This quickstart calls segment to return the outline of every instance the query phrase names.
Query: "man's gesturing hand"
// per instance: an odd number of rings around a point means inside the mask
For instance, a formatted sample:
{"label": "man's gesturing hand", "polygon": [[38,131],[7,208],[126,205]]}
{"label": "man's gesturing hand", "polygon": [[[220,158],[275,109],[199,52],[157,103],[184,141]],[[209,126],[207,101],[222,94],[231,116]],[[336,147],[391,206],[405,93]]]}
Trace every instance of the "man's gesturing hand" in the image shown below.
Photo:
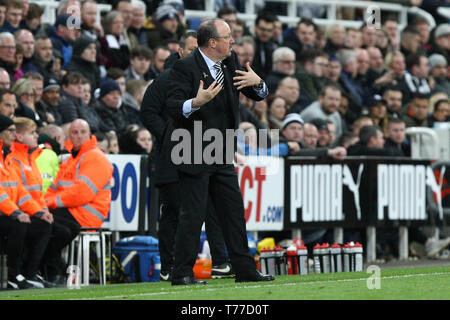
{"label": "man's gesturing hand", "polygon": [[240,90],[246,87],[251,86],[257,86],[260,84],[261,78],[254,72],[250,66],[249,62],[247,62],[245,66],[246,70],[248,71],[236,70],[236,74],[237,73],[241,75],[233,77],[234,82],[234,86],[237,86],[237,89]]}
{"label": "man's gesturing hand", "polygon": [[200,80],[199,88],[196,96],[192,101],[192,107],[196,107],[196,108],[200,107],[205,104],[211,100],[219,93],[222,88],[222,85],[216,85],[217,83],[215,80],[207,89],[203,89],[203,82],[204,81]]}

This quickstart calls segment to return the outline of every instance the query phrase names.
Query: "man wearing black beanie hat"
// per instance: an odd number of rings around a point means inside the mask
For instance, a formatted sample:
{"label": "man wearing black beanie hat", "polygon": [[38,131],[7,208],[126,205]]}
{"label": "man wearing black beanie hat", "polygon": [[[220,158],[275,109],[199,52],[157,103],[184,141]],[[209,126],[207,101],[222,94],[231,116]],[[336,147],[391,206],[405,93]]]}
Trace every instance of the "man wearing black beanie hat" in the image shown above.
{"label": "man wearing black beanie hat", "polygon": [[0,114],[0,139],[3,140],[3,147],[8,147],[12,145],[14,143],[15,139],[15,126],[14,121],[10,118]]}

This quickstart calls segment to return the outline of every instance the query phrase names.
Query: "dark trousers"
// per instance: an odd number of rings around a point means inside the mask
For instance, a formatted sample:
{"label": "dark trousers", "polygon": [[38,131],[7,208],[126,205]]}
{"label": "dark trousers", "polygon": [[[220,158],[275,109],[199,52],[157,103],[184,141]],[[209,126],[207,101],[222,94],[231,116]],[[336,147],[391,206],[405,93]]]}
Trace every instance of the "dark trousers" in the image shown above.
{"label": "dark trousers", "polygon": [[31,224],[28,224],[27,234],[25,240],[25,246],[24,250],[26,254],[25,256],[23,272],[26,278],[32,278],[36,275],[39,270],[42,259],[49,242],[51,236],[53,224],[49,224],[49,223],[39,218],[31,217]]}
{"label": "dark trousers", "polygon": [[187,276],[193,276],[193,269],[199,248],[199,241],[202,225],[205,220],[207,212],[208,193],[214,205],[221,226],[231,262],[236,275],[244,277],[256,269],[255,263],[249,252],[244,215],[244,205],[234,165],[217,166],[209,166],[207,170],[197,175],[191,175],[180,172],[180,185],[181,209],[176,237],[174,278],[179,278]]}
{"label": "dark trousers", "polygon": [[54,217],[54,220],[51,237],[45,253],[44,261],[43,265],[46,270],[47,278],[52,278],[57,275],[65,275],[65,271],[66,264],[62,261],[61,250],[71,243],[79,233],[81,228],[80,224],[76,221],[67,208],[58,208],[50,210]]}
{"label": "dark trousers", "polygon": [[[175,239],[178,223],[181,203],[180,198],[181,191],[179,183],[170,183],[159,187],[160,191],[161,213],[158,230],[159,248],[161,260],[161,268],[164,272],[170,270],[174,264],[174,255]],[[225,242],[215,210],[209,198],[207,206],[207,214],[205,224],[206,231],[211,253],[213,265],[219,265],[227,261]]]}
{"label": "dark trousers", "polygon": [[8,279],[14,279],[17,275],[21,273],[22,265],[22,257],[25,244],[25,240],[27,229],[27,223],[22,223],[15,219],[5,216],[0,216],[0,234],[7,237],[6,250],[7,257]]}

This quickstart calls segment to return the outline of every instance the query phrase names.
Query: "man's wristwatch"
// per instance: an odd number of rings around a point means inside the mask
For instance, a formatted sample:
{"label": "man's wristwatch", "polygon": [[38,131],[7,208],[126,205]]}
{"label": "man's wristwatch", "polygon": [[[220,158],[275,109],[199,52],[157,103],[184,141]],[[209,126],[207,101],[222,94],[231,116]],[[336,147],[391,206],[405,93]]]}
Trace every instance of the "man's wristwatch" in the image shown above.
{"label": "man's wristwatch", "polygon": [[257,90],[261,90],[263,87],[264,83],[263,79],[261,79],[258,85],[254,86],[254,89]]}

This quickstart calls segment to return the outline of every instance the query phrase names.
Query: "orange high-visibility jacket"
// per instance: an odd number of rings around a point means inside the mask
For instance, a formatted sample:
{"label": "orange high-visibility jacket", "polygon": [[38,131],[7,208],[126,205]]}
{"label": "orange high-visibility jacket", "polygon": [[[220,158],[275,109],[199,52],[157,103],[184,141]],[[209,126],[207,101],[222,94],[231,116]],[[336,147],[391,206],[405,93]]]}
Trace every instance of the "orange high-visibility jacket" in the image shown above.
{"label": "orange high-visibility jacket", "polygon": [[[97,146],[97,139],[93,134],[91,139],[83,143],[76,157],[70,156],[61,164],[60,169],[54,181],[45,194],[45,199],[50,209],[66,207],[82,227],[101,227],[102,223],[108,216],[111,200],[111,186],[110,182],[113,174],[113,169],[112,165],[103,152]],[[72,152],[73,146],[70,141],[66,141],[65,146],[68,151]]]}
{"label": "orange high-visibility jacket", "polygon": [[[10,161],[3,158],[3,153],[0,153],[0,160],[0,213],[9,216],[15,216],[23,212],[27,213],[30,217],[34,215],[38,217],[44,213],[41,207],[37,202],[33,200],[31,195],[27,191],[23,185],[19,177],[11,167]],[[0,152],[3,146],[3,141],[0,139]]]}
{"label": "orange high-visibility jacket", "polygon": [[39,204],[44,211],[48,211],[48,209],[43,194],[43,183],[41,174],[35,160],[39,157],[43,150],[39,148],[34,148],[30,149],[27,145],[17,142],[15,142],[12,146],[9,153],[5,159],[10,163],[10,168],[16,172],[25,188],[36,202]]}

